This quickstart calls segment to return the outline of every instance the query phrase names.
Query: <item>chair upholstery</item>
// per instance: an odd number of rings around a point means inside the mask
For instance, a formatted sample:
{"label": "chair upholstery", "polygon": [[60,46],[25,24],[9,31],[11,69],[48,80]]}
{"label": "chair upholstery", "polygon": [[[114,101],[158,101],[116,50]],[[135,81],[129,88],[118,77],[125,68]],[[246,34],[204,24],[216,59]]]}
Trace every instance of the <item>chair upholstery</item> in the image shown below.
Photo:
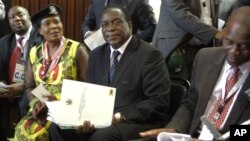
{"label": "chair upholstery", "polygon": [[169,113],[172,115],[174,115],[178,108],[181,104],[182,100],[184,97],[187,90],[187,89],[184,85],[177,83],[171,83],[170,98],[170,106]]}

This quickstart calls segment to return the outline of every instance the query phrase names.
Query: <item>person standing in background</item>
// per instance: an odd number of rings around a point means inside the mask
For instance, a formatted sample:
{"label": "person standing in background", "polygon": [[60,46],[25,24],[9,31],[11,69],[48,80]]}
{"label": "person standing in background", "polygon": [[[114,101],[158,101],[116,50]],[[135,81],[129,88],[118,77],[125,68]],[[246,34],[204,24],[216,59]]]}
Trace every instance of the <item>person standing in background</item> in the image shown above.
{"label": "person standing in background", "polygon": [[[193,45],[189,45],[193,37],[196,37],[205,46],[212,42],[214,38],[221,40],[221,33],[213,26],[217,20],[215,15],[216,11],[215,11],[217,4],[212,1],[208,4],[206,0],[161,0],[162,2],[161,4],[159,20],[154,34],[152,43],[161,51],[166,59],[166,63],[169,63],[169,59],[171,55],[176,49],[180,49],[180,55],[182,55],[184,63],[179,65],[186,66],[185,65],[191,66],[187,68],[190,70],[192,69],[192,63],[196,52],[200,48],[195,48],[197,43],[193,43]],[[178,64],[173,64],[173,66],[168,66],[170,72],[170,76],[180,72],[183,69],[178,67]],[[172,63],[176,63],[174,59]],[[190,76],[186,76],[184,77],[190,78]],[[194,49],[196,51],[192,53]]]}
{"label": "person standing in background", "polygon": [[[250,68],[250,19],[249,15],[250,11],[250,6],[245,6],[237,9],[231,14],[225,27],[223,33],[222,47],[203,48],[199,51],[194,62],[194,67],[191,81],[191,85],[181,105],[169,123],[164,127],[166,128],[152,130],[139,133],[143,137],[156,137],[161,132],[175,132],[189,134],[194,138],[198,138],[202,140],[215,140],[206,126],[201,124],[200,118],[203,116],[207,117],[218,131],[222,134],[230,130],[230,125],[238,125],[250,119],[249,89],[250,87],[250,74],[249,76]],[[148,139],[141,139],[140,141],[145,141]]]}
{"label": "person standing in background", "polygon": [[5,17],[6,12],[5,11],[5,6],[2,1],[3,0],[0,0],[0,20],[3,20]]}
{"label": "person standing in background", "polygon": [[139,38],[147,42],[151,42],[156,26],[156,19],[155,19],[152,7],[149,4],[148,0],[92,0],[92,3],[89,8],[88,13],[83,22],[82,29],[84,38],[86,38],[92,34],[97,30],[100,28],[100,20],[102,12],[105,7],[110,4],[118,4],[124,6],[128,10],[130,15],[132,19],[132,24],[133,28],[132,33]]}

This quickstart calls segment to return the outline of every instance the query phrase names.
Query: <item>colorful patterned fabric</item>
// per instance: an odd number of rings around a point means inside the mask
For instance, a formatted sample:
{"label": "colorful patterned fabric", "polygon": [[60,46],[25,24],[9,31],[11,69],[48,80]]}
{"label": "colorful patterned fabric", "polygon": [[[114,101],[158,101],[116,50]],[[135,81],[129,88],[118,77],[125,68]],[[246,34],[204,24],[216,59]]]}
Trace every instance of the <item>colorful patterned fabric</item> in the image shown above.
{"label": "colorful patterned fabric", "polygon": [[[45,83],[45,87],[51,94],[55,95],[58,100],[60,99],[61,90],[62,84],[62,80],[65,79],[69,79],[76,80],[77,75],[76,58],[76,53],[79,43],[69,39],[68,38],[65,42],[65,44],[66,48],[54,70],[50,72],[48,79],[44,81]],[[49,135],[47,131],[51,123],[51,122],[47,121],[44,127],[41,125],[38,120],[32,118],[32,110],[30,110],[28,114],[20,121],[16,127],[15,136],[15,141],[49,141]],[[42,52],[43,48],[43,44],[41,44],[37,46],[32,48],[30,52],[30,60],[33,68],[33,75],[37,86],[41,84],[42,82],[42,78],[41,74],[42,68],[43,53]]]}
{"label": "colorful patterned fabric", "polygon": [[[60,95],[62,84],[62,79],[70,79],[75,80],[77,76],[77,72],[75,58],[76,51],[79,44],[79,43],[72,40],[67,39],[65,44],[66,46],[65,52],[62,55],[58,64],[55,68],[49,75],[48,79],[45,82],[45,87],[46,89],[57,97],[57,99],[60,99]],[[34,78],[38,87],[42,81],[42,77],[41,73],[42,69],[42,63],[43,57],[40,52],[43,50],[43,44],[31,49],[30,57],[31,63],[33,67]]]}

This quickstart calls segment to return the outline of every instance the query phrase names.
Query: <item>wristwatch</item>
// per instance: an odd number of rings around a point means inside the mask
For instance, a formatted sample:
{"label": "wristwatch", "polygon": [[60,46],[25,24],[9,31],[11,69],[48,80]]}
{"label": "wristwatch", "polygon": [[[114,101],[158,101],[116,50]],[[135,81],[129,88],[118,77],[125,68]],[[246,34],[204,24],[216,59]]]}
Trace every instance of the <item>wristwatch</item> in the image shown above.
{"label": "wristwatch", "polygon": [[124,115],[123,115],[119,112],[118,112],[114,114],[114,118],[118,121],[125,121],[125,119]]}

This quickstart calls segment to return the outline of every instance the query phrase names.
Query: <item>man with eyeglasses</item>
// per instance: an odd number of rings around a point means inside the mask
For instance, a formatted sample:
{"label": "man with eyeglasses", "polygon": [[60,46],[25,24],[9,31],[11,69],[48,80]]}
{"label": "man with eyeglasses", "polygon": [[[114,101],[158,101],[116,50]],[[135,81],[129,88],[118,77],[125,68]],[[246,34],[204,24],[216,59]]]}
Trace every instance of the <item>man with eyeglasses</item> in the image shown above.
{"label": "man with eyeglasses", "polygon": [[[140,133],[141,137],[154,137],[163,132],[174,132],[190,134],[194,138],[198,138],[201,140],[213,140],[213,136],[209,132],[205,125],[201,125],[200,117],[204,115],[214,124],[219,133],[224,133],[230,130],[229,126],[242,123],[250,118],[250,107],[249,103],[250,89],[250,77],[249,73],[250,69],[250,18],[249,14],[250,10],[250,6],[244,6],[234,11],[230,17],[226,26],[223,32],[223,47],[211,48],[206,48],[199,51],[195,59],[191,82],[191,85],[182,104],[177,111],[170,122],[164,128],[147,131]],[[202,136],[205,132],[207,136]]]}

